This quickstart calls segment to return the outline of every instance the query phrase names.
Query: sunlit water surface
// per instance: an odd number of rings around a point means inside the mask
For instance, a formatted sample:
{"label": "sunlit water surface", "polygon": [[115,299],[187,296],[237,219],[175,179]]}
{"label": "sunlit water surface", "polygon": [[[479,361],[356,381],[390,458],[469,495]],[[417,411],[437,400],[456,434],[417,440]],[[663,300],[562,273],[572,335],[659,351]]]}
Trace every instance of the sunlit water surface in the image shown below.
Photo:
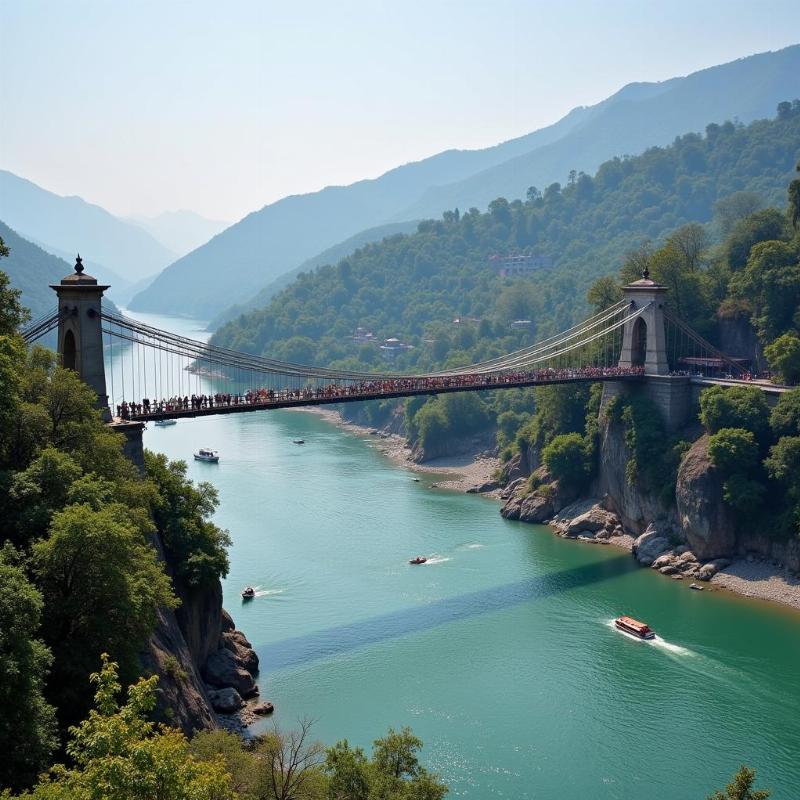
{"label": "sunlit water surface", "polygon": [[[446,778],[453,796],[480,798],[697,798],[722,785],[743,761],[758,769],[759,782],[772,787],[776,798],[800,798],[800,615],[717,592],[691,592],[687,585],[636,567],[628,554],[614,549],[561,540],[543,528],[503,520],[494,501],[432,489],[386,459],[375,437],[357,438],[306,412],[274,411],[205,418],[146,430],[145,446],[187,461],[192,479],[213,481],[222,500],[215,521],[232,532],[231,571],[224,583],[225,603],[261,657],[260,693],[276,704],[275,721],[284,727],[311,716],[316,736],[328,744],[343,737],[366,748],[390,726],[410,725],[424,741],[423,762]],[[615,631],[610,621],[621,612],[646,620],[660,635],[654,643],[638,642]],[[200,338],[200,326],[190,321],[148,315],[147,322]],[[220,450],[219,465],[194,462],[191,453],[201,445]],[[238,594],[246,584],[257,587],[257,597],[244,605]],[[409,566],[407,560],[419,553],[433,556],[425,566]]]}

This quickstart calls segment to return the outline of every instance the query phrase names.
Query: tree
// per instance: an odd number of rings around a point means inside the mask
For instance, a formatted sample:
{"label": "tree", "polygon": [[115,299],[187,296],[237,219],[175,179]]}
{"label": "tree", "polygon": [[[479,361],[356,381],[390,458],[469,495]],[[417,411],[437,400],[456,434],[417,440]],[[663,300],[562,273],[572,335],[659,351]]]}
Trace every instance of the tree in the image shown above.
{"label": "tree", "polygon": [[763,208],[763,201],[757,193],[746,191],[739,191],[717,201],[714,206],[714,216],[718,227],[723,237],[727,237],[739,221],[750,216]]}
{"label": "tree", "polygon": [[[29,320],[30,314],[21,304],[19,299],[21,295],[20,290],[11,288],[9,279],[5,272],[0,271],[0,336],[15,334],[19,327]],[[0,257],[8,256],[8,250],[0,237]]]}
{"label": "tree", "polygon": [[621,288],[617,280],[611,276],[604,276],[595,281],[587,293],[587,300],[592,307],[595,313],[599,313],[620,301],[622,298],[622,293]]}
{"label": "tree", "polygon": [[759,448],[752,433],[746,430],[734,428],[724,428],[709,437],[708,451],[711,462],[720,472],[724,478],[723,487],[723,499],[731,506],[747,516],[752,516],[760,504],[764,494],[764,484],[752,478],[758,472]]}
{"label": "tree", "polygon": [[[797,230],[800,220],[800,177],[790,183],[788,190],[789,217],[794,230]],[[800,173],[800,161],[796,166],[796,170]]]}
{"label": "tree", "polygon": [[758,463],[758,446],[752,433],[746,430],[733,428],[723,428],[709,438],[708,452],[712,464],[726,475],[737,473],[746,473],[753,469]]}
{"label": "tree", "polygon": [[117,666],[103,654],[101,672],[92,674],[91,680],[96,686],[94,707],[86,720],[71,729],[67,752],[75,766],[69,767],[57,766],[44,776],[31,793],[22,796],[28,800],[179,800],[231,800],[231,782],[222,760],[203,761],[194,757],[186,737],[176,729],[156,725],[147,719],[156,702],[156,676],[140,680],[129,688],[126,703],[120,706],[118,699],[121,690]]}
{"label": "tree", "polygon": [[753,788],[755,780],[755,770],[750,769],[743,764],[735,775],[732,781],[728,784],[724,793],[719,790],[708,796],[707,800],[765,800],[772,795],[770,790],[757,790]]}
{"label": "tree", "polygon": [[558,435],[542,450],[542,460],[551,476],[564,485],[573,488],[581,488],[586,481],[589,474],[590,465],[585,442],[583,437],[576,433]]}
{"label": "tree", "polygon": [[780,336],[764,349],[764,355],[771,368],[783,383],[796,384],[800,379],[800,338],[796,332],[791,331]]}
{"label": "tree", "polygon": [[325,770],[329,777],[328,798],[332,800],[368,800],[370,788],[369,781],[369,763],[361,748],[351,748],[346,739],[338,742],[333,747],[326,749]]}
{"label": "tree", "polygon": [[700,398],[700,420],[708,432],[712,434],[724,428],[739,428],[752,432],[759,444],[765,443],[769,435],[769,408],[762,392],[756,387],[732,387],[712,386],[702,392]]}
{"label": "tree", "polygon": [[56,657],[48,693],[56,698],[62,720],[73,722],[82,717],[88,705],[84,679],[103,652],[109,652],[121,663],[124,675],[132,679],[138,674],[139,664],[137,654],[155,626],[159,607],[176,607],[170,581],[151,546],[144,539],[153,533],[152,524],[144,511],[138,513],[121,503],[112,503],[96,511],[87,505],[70,505],[53,515],[49,536],[33,545],[33,567],[45,599],[44,637]]}
{"label": "tree", "polygon": [[196,485],[186,479],[187,464],[182,461],[169,462],[165,455],[145,451],[145,471],[154,488],[155,495],[152,505],[153,520],[162,537],[165,548],[169,551],[178,574],[190,586],[208,585],[227,575],[229,564],[226,550],[231,541],[228,532],[219,528],[210,519],[218,504],[217,490],[207,481]]}
{"label": "tree", "polygon": [[789,436],[800,436],[800,388],[781,394],[770,415],[770,423],[773,433],[776,437]]}
{"label": "tree", "polygon": [[261,737],[256,744],[254,752],[258,766],[256,789],[256,797],[274,800],[321,800],[324,795],[324,774],[322,768],[325,750],[321,744],[310,740],[311,720],[302,720],[296,730],[282,732],[276,727],[269,733]]}
{"label": "tree", "polygon": [[42,595],[27,579],[24,571],[16,562],[20,560],[9,544],[0,551],[0,754],[0,785],[17,790],[30,786],[39,773],[46,769],[50,755],[57,745],[55,711],[43,698],[43,684],[52,659],[50,651],[38,637],[43,605]]}

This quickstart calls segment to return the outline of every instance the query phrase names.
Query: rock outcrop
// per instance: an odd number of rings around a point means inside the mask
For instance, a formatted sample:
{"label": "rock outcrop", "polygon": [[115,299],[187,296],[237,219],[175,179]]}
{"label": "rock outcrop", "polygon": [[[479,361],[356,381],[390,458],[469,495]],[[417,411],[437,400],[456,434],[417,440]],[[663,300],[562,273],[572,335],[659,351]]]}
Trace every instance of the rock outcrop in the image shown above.
{"label": "rock outcrop", "polygon": [[669,539],[660,533],[652,523],[640,536],[635,539],[633,547],[633,553],[639,563],[645,566],[650,566],[657,560],[660,555],[670,549],[670,544]]}
{"label": "rock outcrop", "polygon": [[736,540],[735,518],[723,498],[722,481],[717,470],[712,466],[708,453],[708,436],[704,435],[694,443],[681,462],[678,472],[676,491],[676,502],[682,533],[694,553],[701,559],[732,556],[735,552]]}
{"label": "rock outcrop", "polygon": [[[215,712],[229,713],[222,708],[235,710],[236,698],[258,694],[253,677],[258,671],[258,658],[244,635],[236,630],[232,618],[222,607],[222,588],[218,580],[204,587],[188,587],[176,576],[166,555],[160,537],[154,536],[151,541],[172,579],[174,591],[182,603],[177,610],[161,609],[156,627],[141,658],[143,669],[147,674],[159,674],[157,715],[163,721],[175,725],[188,735],[198,730],[216,728],[220,724]],[[209,681],[209,674],[215,675],[215,680]]]}

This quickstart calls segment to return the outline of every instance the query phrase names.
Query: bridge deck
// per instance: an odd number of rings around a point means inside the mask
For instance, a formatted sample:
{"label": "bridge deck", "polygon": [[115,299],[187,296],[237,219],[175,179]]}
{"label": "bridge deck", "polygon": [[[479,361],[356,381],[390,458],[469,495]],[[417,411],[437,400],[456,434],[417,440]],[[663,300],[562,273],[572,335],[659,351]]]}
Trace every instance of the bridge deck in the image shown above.
{"label": "bridge deck", "polygon": [[385,392],[375,391],[342,396],[277,398],[271,401],[234,404],[215,404],[208,407],[165,410],[131,415],[125,418],[115,417],[115,421],[135,421],[142,422],[200,417],[223,414],[231,414],[274,409],[299,408],[382,399],[391,399],[425,395],[429,396],[470,391],[489,391],[583,382],[638,382],[644,380],[645,376],[639,374],[629,375],[609,375],[543,378],[488,384],[470,384],[424,389],[418,388]]}

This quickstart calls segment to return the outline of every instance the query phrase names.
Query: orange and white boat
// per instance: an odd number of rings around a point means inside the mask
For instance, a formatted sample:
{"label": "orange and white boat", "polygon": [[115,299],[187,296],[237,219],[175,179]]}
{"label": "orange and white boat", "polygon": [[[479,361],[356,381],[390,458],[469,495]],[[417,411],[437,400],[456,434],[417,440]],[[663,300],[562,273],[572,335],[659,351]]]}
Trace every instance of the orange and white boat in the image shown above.
{"label": "orange and white boat", "polygon": [[616,619],[614,623],[616,628],[624,632],[632,635],[644,640],[655,639],[655,634],[647,624],[627,616],[621,616]]}

